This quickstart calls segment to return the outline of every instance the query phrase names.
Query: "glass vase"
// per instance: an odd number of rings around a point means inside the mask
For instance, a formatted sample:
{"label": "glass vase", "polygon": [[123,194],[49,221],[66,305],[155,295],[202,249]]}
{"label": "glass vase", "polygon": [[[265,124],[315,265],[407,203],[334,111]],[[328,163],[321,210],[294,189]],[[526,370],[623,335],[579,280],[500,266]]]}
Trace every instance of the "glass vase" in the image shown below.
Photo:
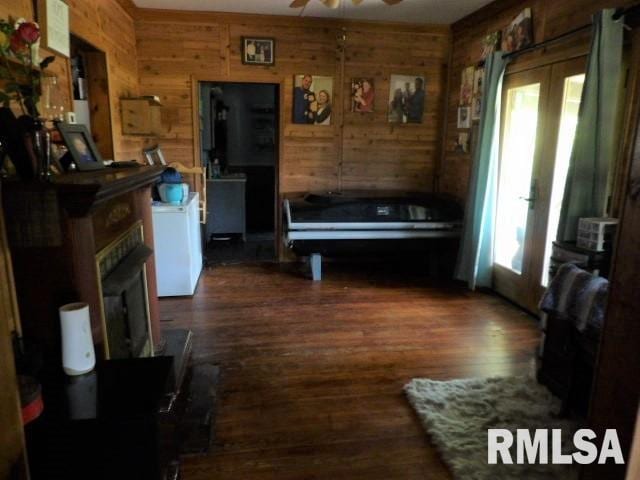
{"label": "glass vase", "polygon": [[46,182],[50,180],[51,174],[50,168],[51,164],[51,137],[49,131],[41,120],[37,119],[34,123],[34,129],[32,133],[33,149],[36,159],[36,163],[37,175],[40,180]]}

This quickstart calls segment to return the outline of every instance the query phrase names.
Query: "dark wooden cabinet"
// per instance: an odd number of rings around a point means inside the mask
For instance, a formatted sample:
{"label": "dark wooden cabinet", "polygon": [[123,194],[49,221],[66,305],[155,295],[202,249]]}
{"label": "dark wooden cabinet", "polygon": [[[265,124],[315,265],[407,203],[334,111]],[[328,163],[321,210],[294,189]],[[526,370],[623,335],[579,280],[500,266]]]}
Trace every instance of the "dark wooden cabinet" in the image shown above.
{"label": "dark wooden cabinet", "polygon": [[578,331],[572,321],[558,317],[554,314],[548,314],[545,321],[543,354],[540,360],[540,368],[537,375],[539,382],[545,385],[563,401],[561,414],[566,415],[572,413],[586,418],[589,406],[590,393],[592,388],[594,368],[599,340],[597,332],[589,330],[583,333]]}
{"label": "dark wooden cabinet", "polygon": [[26,428],[26,433],[32,480],[82,479],[111,480],[174,480],[179,473],[179,438],[177,434],[184,404],[185,389],[175,389],[174,364],[183,360],[172,356],[103,361],[94,372],[79,377],[49,376],[43,381],[44,414]]}

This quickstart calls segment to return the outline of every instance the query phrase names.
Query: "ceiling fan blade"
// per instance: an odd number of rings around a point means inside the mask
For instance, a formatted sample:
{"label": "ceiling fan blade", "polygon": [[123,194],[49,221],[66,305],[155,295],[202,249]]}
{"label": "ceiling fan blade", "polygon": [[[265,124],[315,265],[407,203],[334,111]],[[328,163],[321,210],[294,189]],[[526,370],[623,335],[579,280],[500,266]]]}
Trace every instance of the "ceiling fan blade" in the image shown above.
{"label": "ceiling fan blade", "polygon": [[288,6],[291,8],[300,8],[305,6],[311,1],[309,0],[293,0],[291,4]]}
{"label": "ceiling fan blade", "polygon": [[403,0],[381,0],[386,4],[391,6],[394,5],[398,4]]}
{"label": "ceiling fan blade", "polygon": [[338,8],[340,4],[340,0],[321,0],[324,5],[330,8],[334,9]]}
{"label": "ceiling fan blade", "polygon": [[359,5],[364,1],[362,0],[352,0],[352,3],[357,6],[358,5]]}

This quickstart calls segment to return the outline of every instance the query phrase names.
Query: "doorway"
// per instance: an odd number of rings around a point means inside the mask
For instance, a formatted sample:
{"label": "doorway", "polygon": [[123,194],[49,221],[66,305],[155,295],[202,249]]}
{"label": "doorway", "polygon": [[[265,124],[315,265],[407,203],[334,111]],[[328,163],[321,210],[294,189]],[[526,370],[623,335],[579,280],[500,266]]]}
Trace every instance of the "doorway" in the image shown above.
{"label": "doorway", "polygon": [[77,123],[86,126],[94,141],[101,155],[105,160],[114,158],[114,150],[111,117],[111,107],[109,89],[108,67],[106,54],[78,36],[71,34],[70,39],[70,58],[72,79],[73,105]]}
{"label": "doorway", "polygon": [[207,166],[207,199],[208,209],[206,230],[208,263],[213,264],[276,261],[276,215],[277,189],[279,84],[219,82],[200,82],[200,139],[202,164]]}
{"label": "doorway", "polygon": [[537,312],[537,304],[548,281],[549,260],[558,225],[560,210],[577,121],[587,59],[582,57],[505,76],[502,101],[501,150],[499,172],[496,231],[494,249],[494,287],[499,293],[530,311]]}

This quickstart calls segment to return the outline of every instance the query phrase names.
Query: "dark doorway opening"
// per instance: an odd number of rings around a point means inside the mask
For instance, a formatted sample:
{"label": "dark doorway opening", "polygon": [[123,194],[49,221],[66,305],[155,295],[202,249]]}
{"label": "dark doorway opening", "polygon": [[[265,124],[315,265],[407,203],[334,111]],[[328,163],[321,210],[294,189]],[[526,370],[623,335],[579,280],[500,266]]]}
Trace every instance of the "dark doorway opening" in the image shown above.
{"label": "dark doorway opening", "polygon": [[276,260],[276,212],[277,192],[279,84],[215,82],[201,82],[200,86],[201,142],[203,164],[207,164],[207,195],[208,213],[206,230],[207,242],[207,257],[210,264],[235,263]]}

